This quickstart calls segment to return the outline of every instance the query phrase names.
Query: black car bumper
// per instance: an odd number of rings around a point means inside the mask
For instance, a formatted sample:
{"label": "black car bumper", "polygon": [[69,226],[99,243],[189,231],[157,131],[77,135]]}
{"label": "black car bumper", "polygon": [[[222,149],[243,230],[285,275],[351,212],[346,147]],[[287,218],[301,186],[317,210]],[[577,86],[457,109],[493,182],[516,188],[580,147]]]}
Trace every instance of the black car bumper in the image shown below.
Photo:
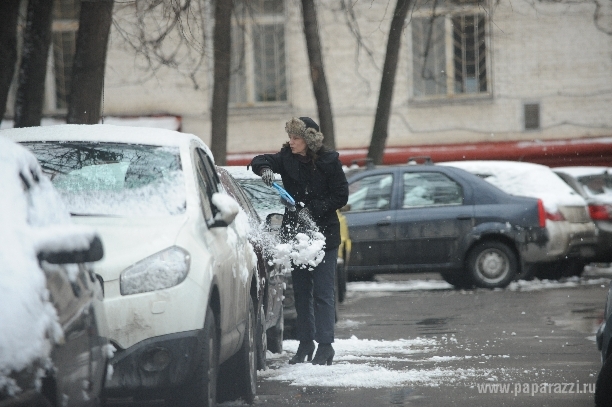
{"label": "black car bumper", "polygon": [[127,349],[116,352],[110,363],[113,369],[112,377],[106,381],[105,393],[107,397],[119,397],[132,396],[138,398],[153,398],[167,390],[181,386],[191,377],[201,357],[203,339],[201,330],[171,334],[152,338],[140,342]]}

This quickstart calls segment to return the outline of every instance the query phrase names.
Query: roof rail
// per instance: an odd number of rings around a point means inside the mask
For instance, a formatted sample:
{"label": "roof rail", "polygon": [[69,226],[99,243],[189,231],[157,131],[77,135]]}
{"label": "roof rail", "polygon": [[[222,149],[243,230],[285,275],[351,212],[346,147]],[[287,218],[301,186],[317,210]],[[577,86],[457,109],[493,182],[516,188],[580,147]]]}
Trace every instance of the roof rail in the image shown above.
{"label": "roof rail", "polygon": [[423,161],[424,166],[425,165],[430,165],[434,164],[433,161],[430,156],[416,156],[412,157],[408,157],[407,164],[409,164],[413,165],[418,164],[419,160]]}

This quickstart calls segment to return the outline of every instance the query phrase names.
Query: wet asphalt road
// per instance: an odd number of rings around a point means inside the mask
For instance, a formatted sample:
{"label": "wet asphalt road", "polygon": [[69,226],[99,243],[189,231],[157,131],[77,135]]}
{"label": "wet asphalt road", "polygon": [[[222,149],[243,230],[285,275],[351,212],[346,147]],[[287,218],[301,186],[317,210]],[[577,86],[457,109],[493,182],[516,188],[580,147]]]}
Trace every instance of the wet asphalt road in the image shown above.
{"label": "wet asphalt road", "polygon": [[[257,404],[268,406],[293,406],[306,405],[329,406],[550,406],[558,407],[592,406],[594,385],[600,365],[600,358],[595,342],[594,335],[602,316],[610,275],[599,275],[595,272],[583,277],[581,286],[569,288],[558,287],[534,291],[482,290],[459,291],[455,290],[399,292],[353,292],[340,308],[341,313],[336,332],[337,338],[349,338],[354,334],[360,339],[390,340],[418,338],[437,338],[438,345],[434,353],[441,362],[430,362],[431,351],[425,359],[414,354],[410,361],[381,363],[397,371],[416,369],[456,371],[436,383],[408,383],[389,388],[304,387],[267,379],[259,380]],[[486,383],[508,385],[509,394],[483,394]],[[434,274],[407,276],[378,276],[377,280],[393,280],[437,278]],[[271,370],[286,362],[288,357],[269,362]],[[469,374],[484,369],[484,374]]]}
{"label": "wet asphalt road", "polygon": [[[436,347],[409,355],[387,355],[377,361],[336,359],[333,366],[317,366],[324,373],[348,364],[357,370],[362,363],[376,365],[400,374],[443,372],[437,380],[410,380],[390,387],[366,388],[357,386],[333,387],[295,385],[292,381],[273,380],[275,373],[287,368],[291,351],[268,360],[268,372],[258,378],[258,395],[254,405],[275,407],[308,405],[317,406],[545,406],[563,407],[593,406],[593,389],[600,366],[600,357],[595,342],[595,332],[603,314],[603,308],[612,271],[608,268],[604,273],[588,272],[575,287],[558,286],[534,291],[490,290],[433,290],[398,292],[383,291],[349,292],[348,297],[340,307],[340,316],[336,330],[337,340],[352,338],[390,341],[419,338],[434,340]],[[436,274],[386,275],[375,277],[379,281],[393,281],[439,279]],[[507,393],[484,393],[484,384],[500,384],[506,386]],[[159,406],[159,403],[111,403],[116,406]],[[223,406],[245,405],[240,401],[219,404]]]}

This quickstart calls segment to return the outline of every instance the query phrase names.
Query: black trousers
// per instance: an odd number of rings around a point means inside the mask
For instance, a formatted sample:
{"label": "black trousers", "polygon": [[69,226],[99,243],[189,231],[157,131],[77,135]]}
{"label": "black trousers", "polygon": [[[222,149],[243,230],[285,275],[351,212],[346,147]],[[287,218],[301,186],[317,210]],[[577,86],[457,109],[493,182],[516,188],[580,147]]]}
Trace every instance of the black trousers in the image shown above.
{"label": "black trousers", "polygon": [[334,343],[335,311],[335,279],[338,249],[325,250],[325,255],[321,263],[311,271],[294,267],[291,272],[292,276],[295,304],[297,314],[296,329],[297,339],[301,341],[308,341],[315,340],[319,343]]}

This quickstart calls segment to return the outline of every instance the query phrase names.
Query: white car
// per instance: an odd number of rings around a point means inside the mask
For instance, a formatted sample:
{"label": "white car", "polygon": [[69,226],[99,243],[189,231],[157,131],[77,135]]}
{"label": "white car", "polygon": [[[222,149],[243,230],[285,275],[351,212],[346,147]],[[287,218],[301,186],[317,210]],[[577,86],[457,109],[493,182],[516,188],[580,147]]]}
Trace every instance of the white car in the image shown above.
{"label": "white car", "polygon": [[598,240],[598,244],[594,261],[599,262],[608,263],[612,262],[612,168],[597,166],[587,167],[577,166],[575,167],[558,167],[553,169],[559,176],[579,194],[584,198],[588,205],[590,215],[597,227],[599,233]]}
{"label": "white car", "polygon": [[107,362],[112,353],[112,348],[104,334],[106,325],[101,286],[91,268],[91,263],[103,257],[102,243],[92,228],[73,224],[66,208],[36,159],[27,149],[3,137],[0,130],[0,183],[2,190],[0,197],[0,330],[0,407],[66,405],[77,407],[98,407],[106,376]]}
{"label": "white car", "polygon": [[508,193],[515,195],[534,197],[542,199],[546,213],[546,226],[549,236],[548,242],[544,247],[534,249],[538,253],[532,253],[532,257],[538,260],[535,272],[542,277],[557,277],[581,274],[585,265],[594,258],[598,232],[590,217],[585,200],[570,187],[547,166],[532,163],[505,161],[468,161],[443,162],[438,164],[461,168],[479,176]]}
{"label": "white car", "polygon": [[53,126],[4,130],[2,134],[22,144],[34,153],[58,190],[76,222],[94,227],[104,239],[106,256],[95,268],[104,283],[104,305],[108,319],[108,335],[117,350],[111,360],[113,373],[106,385],[107,397],[165,398],[168,404],[180,406],[208,406],[216,404],[217,388],[228,398],[242,398],[251,404],[256,394],[256,375],[254,331],[257,288],[256,257],[248,238],[248,221],[235,200],[220,191],[211,151],[198,137],[169,130],[105,125],[59,125]]}

